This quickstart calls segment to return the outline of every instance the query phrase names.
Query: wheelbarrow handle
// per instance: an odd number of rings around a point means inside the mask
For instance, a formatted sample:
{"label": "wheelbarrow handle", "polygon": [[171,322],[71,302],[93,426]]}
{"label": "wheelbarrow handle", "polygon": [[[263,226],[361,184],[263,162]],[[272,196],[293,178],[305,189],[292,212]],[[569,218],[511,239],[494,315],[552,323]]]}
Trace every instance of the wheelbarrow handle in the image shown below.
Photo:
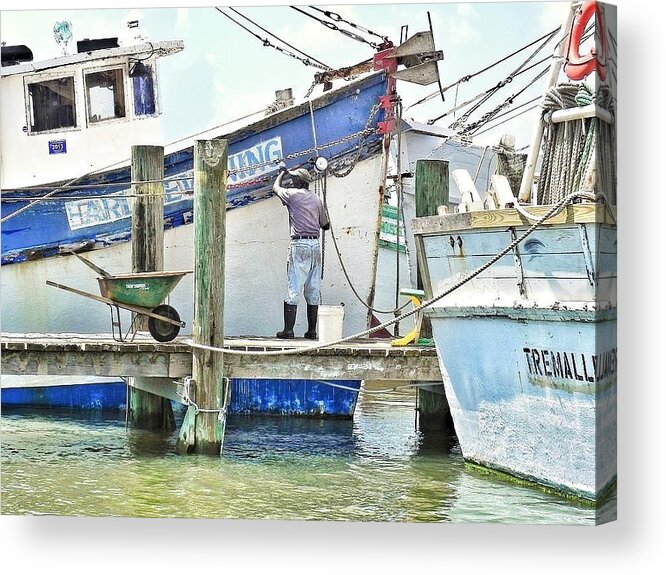
{"label": "wheelbarrow handle", "polygon": [[68,250],[68,253],[74,255],[86,265],[95,271],[99,274],[104,277],[112,277],[112,275],[100,267],[88,260],[72,250]]}

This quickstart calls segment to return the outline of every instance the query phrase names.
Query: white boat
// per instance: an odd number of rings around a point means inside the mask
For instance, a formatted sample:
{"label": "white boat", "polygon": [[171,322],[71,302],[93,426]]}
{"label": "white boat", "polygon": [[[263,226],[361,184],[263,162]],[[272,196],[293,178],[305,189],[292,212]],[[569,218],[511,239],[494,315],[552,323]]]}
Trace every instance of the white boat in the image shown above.
{"label": "white boat", "polygon": [[[602,81],[599,60],[589,89],[581,84],[556,85],[562,59],[558,57],[551,71],[551,86],[543,103],[543,123],[537,127],[521,190],[521,206],[501,175],[492,176],[490,188],[476,191],[467,172],[453,173],[465,190],[461,204],[454,211],[442,206],[439,215],[412,221],[427,295],[433,302],[425,313],[430,318],[451,413],[465,460],[568,494],[600,503],[616,481],[616,444],[617,354],[616,333],[617,229],[613,84]],[[597,23],[605,19],[594,2],[586,2],[581,11],[573,5],[560,50],[567,50],[566,34],[585,27],[584,15],[597,10]],[[537,189],[531,185],[545,125],[547,132],[543,149],[553,151],[544,157]],[[606,22],[615,20],[615,7],[605,5]],[[559,101],[563,110],[553,110],[550,103]]]}

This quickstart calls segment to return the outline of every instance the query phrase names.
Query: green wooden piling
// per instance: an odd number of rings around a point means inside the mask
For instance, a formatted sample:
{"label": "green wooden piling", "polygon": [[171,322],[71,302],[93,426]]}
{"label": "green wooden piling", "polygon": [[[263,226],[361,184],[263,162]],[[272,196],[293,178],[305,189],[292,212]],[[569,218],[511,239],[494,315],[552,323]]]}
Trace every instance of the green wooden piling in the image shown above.
{"label": "green wooden piling", "polygon": [[[417,217],[437,215],[439,206],[448,206],[449,198],[449,162],[441,160],[424,160],[417,160],[415,182],[415,211]],[[448,403],[442,385],[434,385],[430,388],[424,387],[418,387],[419,421],[419,428],[423,431],[435,431],[452,429],[452,422]],[[432,329],[429,318],[424,317],[421,324],[420,337],[425,338],[432,338]],[[417,289],[424,289],[427,298],[431,298],[433,294],[429,293],[429,287],[424,288],[422,273],[417,264]]]}
{"label": "green wooden piling", "polygon": [[[195,271],[194,316],[192,339],[196,343],[214,347],[222,347],[224,340],[223,320],[224,298],[225,236],[227,157],[228,149],[227,140],[197,140],[194,149],[194,267]],[[190,384],[190,394],[193,404],[189,405],[180,433],[177,445],[179,453],[219,454],[222,448],[226,418],[226,408],[229,402],[230,386],[223,374],[223,353],[193,348],[193,378]]]}
{"label": "green wooden piling", "polygon": [[[132,272],[155,271],[163,271],[164,233],[164,196],[162,180],[164,173],[164,148],[160,146],[132,146],[131,178],[132,182],[153,182],[132,185],[132,229],[131,234]],[[129,422],[132,427],[154,430],[174,431],[175,425],[173,411],[169,400],[131,386],[136,382],[130,381],[128,403],[129,411]],[[147,328],[147,318],[140,316],[136,319],[139,329],[143,330]]]}
{"label": "green wooden piling", "polygon": [[[416,217],[420,217],[437,215],[438,206],[448,206],[449,198],[449,161],[437,160],[417,160],[415,180],[415,209]],[[425,338],[432,338],[432,328],[428,318],[423,318],[420,335]],[[424,289],[422,275],[417,262],[417,289]],[[426,297],[432,297],[433,294],[426,293]]]}

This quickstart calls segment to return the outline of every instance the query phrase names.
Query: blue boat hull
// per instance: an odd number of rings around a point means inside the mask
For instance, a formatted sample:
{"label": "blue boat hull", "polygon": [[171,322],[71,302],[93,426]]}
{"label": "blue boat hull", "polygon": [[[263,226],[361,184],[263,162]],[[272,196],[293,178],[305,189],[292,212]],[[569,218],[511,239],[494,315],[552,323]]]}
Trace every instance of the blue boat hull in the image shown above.
{"label": "blue boat hull", "polygon": [[[382,110],[371,116],[370,111],[386,92],[386,75],[382,73],[369,77],[332,94],[314,108],[316,142],[320,146],[338,142],[317,152],[309,107],[303,105],[293,110],[285,110],[231,134],[220,136],[229,140],[227,210],[233,210],[271,197],[278,162],[285,157],[287,167],[307,166],[309,161],[318,154],[326,157],[331,165],[346,162],[357,156],[361,160],[380,152],[382,136],[376,133],[363,137],[350,137],[369,127],[374,129],[383,118]],[[129,241],[131,218],[130,200],[123,195],[129,193],[130,168],[129,161],[127,166],[80,178],[76,183],[81,189],[72,188],[61,192],[68,200],[41,201],[13,217],[33,199],[44,195],[60,181],[49,184],[43,189],[27,190],[3,190],[2,209],[2,230],[2,265],[18,263],[58,255],[62,246],[80,246],[98,248]],[[193,147],[188,147],[165,156],[165,178],[174,178],[165,187],[165,229],[192,223]],[[349,141],[339,141],[349,136]]]}
{"label": "blue boat hull", "polygon": [[[303,380],[243,379],[233,379],[229,413],[237,415],[268,415],[352,419],[361,381],[351,380],[327,382]],[[2,408],[52,408],[77,410],[124,410],[127,402],[126,384],[119,382],[104,384],[79,384],[73,385],[2,389],[1,400]]]}

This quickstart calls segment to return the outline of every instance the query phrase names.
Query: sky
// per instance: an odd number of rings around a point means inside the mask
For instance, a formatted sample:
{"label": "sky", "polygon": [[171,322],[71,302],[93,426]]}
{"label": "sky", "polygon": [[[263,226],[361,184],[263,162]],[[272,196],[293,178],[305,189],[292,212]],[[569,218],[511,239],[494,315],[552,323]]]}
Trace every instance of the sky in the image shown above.
{"label": "sky", "polygon": [[[138,11],[141,23],[152,40],[183,39],[185,48],[182,53],[160,60],[160,83],[165,144],[219,124],[262,109],[272,101],[276,90],[291,87],[297,100],[304,96],[317,70],[268,47],[210,6],[152,8],[147,0]],[[502,2],[498,3],[422,3],[330,5],[318,4],[322,8],[338,13],[345,19],[387,36],[398,43],[402,26],[407,26],[408,36],[428,29],[427,11],[431,14],[436,48],[443,51],[444,59],[438,64],[443,87],[484,67],[556,28],[562,23],[568,4],[564,2]],[[109,9],[7,10],[17,5],[3,6],[0,24],[2,42],[28,44],[37,60],[58,56],[62,51],[53,38],[53,23],[62,20],[70,20],[74,37],[69,48],[72,54],[76,49],[76,41],[85,38],[117,36],[123,20],[133,9]],[[369,45],[357,42],[295,11],[288,6],[265,6],[254,3],[248,6],[237,5],[236,9],[269,31],[331,67],[346,66],[370,58],[375,51]],[[407,117],[424,123],[496,84],[522,63],[536,45],[487,72],[446,92],[444,103],[439,96],[422,105],[407,109],[414,102],[437,89],[436,85],[426,87],[400,82],[398,86]],[[480,145],[496,144],[504,131],[515,134],[518,147],[528,146],[538,111],[533,110],[475,139]],[[522,88],[547,66],[547,62],[518,77],[470,119],[476,119]],[[514,101],[518,105],[540,95],[546,83],[544,77]],[[263,38],[268,35],[227,9],[232,16],[254,30]],[[532,62],[552,54],[553,41]],[[445,128],[454,120],[449,116],[436,123]]]}

